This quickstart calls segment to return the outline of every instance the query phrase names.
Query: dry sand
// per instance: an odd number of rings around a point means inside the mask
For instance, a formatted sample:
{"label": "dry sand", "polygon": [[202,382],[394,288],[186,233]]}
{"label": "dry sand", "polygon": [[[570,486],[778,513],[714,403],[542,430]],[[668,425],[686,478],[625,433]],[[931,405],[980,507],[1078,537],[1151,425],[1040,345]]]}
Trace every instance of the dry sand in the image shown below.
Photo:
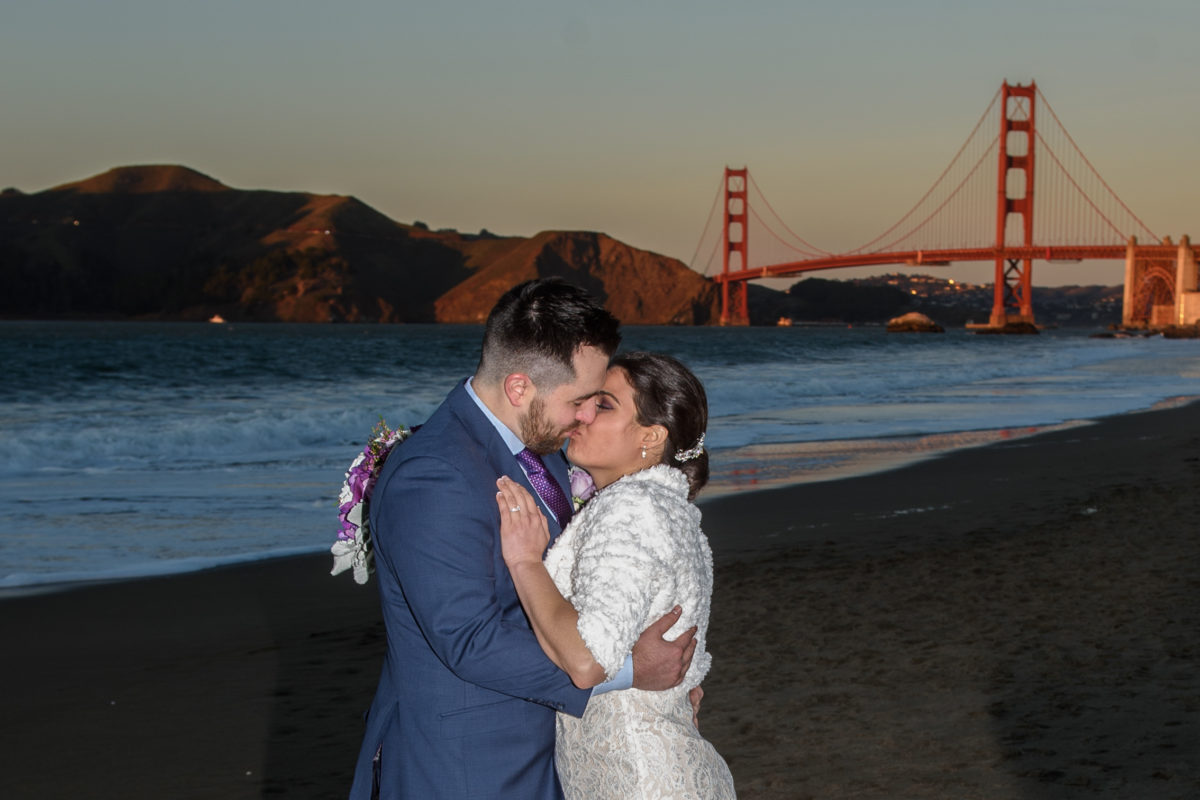
{"label": "dry sand", "polygon": [[[701,728],[728,760],[742,798],[1198,798],[1200,785],[1200,406],[1192,404],[965,451],[893,471],[859,478],[720,497],[701,504],[719,561],[710,638],[715,664],[706,686]],[[345,796],[384,645],[375,590],[327,575],[327,557],[284,559],[174,577],[98,585],[1,601],[0,793],[6,798],[317,798]]]}

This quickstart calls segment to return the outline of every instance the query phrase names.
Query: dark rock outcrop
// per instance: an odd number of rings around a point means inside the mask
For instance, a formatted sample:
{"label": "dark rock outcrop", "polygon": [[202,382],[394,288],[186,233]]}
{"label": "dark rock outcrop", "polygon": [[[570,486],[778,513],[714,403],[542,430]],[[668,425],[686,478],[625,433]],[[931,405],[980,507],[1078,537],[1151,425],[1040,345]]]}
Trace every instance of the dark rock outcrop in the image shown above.
{"label": "dark rock outcrop", "polygon": [[1161,332],[1164,338],[1173,339],[1191,339],[1200,338],[1200,323],[1191,325],[1173,325],[1163,328]]}
{"label": "dark rock outcrop", "polygon": [[1035,335],[1040,333],[1039,329],[1035,324],[1027,322],[1008,322],[1001,326],[990,326],[972,327],[971,329],[975,334],[984,335]]}
{"label": "dark rock outcrop", "polygon": [[916,312],[911,312],[887,321],[886,331],[890,333],[903,332],[936,333],[944,333],[944,328],[922,313]]}

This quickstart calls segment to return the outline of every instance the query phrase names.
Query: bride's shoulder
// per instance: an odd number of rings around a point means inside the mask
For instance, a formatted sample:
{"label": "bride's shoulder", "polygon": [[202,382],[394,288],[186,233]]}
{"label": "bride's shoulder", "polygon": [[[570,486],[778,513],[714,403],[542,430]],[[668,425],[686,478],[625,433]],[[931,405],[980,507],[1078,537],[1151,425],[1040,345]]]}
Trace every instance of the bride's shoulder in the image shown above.
{"label": "bride's shoulder", "polygon": [[688,482],[686,476],[679,470],[665,464],[659,464],[623,477],[607,488],[601,494],[627,501],[642,498],[649,500],[676,500],[681,498],[686,502],[688,490]]}
{"label": "bride's shoulder", "polygon": [[576,537],[579,549],[606,556],[616,547],[631,548],[639,552],[655,553],[657,558],[673,561],[674,554],[693,540],[700,524],[700,510],[688,500],[688,481],[683,473],[667,465],[657,465],[624,477],[598,492],[585,507],[578,522]]}
{"label": "bride's shoulder", "polygon": [[630,517],[648,524],[651,520],[674,518],[686,513],[686,509],[691,506],[687,498],[688,492],[687,478],[682,472],[667,465],[657,465],[623,477],[598,493],[588,505],[598,524],[601,518]]}

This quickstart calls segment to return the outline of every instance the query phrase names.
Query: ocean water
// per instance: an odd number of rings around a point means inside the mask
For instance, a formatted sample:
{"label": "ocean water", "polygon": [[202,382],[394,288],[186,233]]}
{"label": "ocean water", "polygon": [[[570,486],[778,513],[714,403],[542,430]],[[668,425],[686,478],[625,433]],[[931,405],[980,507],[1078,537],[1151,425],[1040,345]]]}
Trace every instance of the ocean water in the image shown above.
{"label": "ocean water", "polygon": [[[336,532],[336,499],[346,468],[381,416],[391,424],[418,424],[434,410],[451,386],[474,370],[483,329],[473,326],[352,326],[154,323],[6,322],[0,333],[0,589],[195,569],[228,562],[327,549]],[[625,347],[669,352],[689,364],[708,387],[714,494],[789,481],[820,480],[1068,422],[1146,409],[1175,398],[1200,395],[1200,342],[1157,338],[1099,339],[1080,331],[1058,330],[1031,337],[974,336],[959,330],[940,335],[888,335],[880,328],[632,328],[625,330]]]}

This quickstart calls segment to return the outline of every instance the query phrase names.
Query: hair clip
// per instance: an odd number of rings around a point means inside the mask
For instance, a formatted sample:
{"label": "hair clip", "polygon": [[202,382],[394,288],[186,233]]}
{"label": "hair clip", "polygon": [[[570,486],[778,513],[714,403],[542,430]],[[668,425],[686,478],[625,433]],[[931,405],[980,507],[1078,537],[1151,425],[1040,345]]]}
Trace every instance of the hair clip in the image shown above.
{"label": "hair clip", "polygon": [[699,457],[704,450],[705,434],[702,433],[694,446],[687,450],[676,452],[674,456],[675,460],[682,463]]}

